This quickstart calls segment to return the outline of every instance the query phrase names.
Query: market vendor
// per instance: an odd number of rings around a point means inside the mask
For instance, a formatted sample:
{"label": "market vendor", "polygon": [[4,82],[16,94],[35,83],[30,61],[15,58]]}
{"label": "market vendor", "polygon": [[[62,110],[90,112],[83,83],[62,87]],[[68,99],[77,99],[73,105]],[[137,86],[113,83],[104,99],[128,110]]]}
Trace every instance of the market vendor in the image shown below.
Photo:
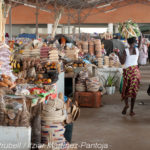
{"label": "market vendor", "polygon": [[[138,66],[139,51],[138,48],[135,48],[136,40],[136,38],[134,37],[127,39],[129,46],[129,48],[126,48],[123,55],[121,56],[118,51],[116,53],[119,57],[121,64],[124,64],[125,66],[124,70],[123,71],[123,78],[124,84],[123,82],[122,96],[122,100],[124,100],[125,104],[125,106],[122,112],[123,115],[125,115],[127,111],[128,107],[129,109],[128,99],[131,98],[131,104],[130,115],[133,116],[135,115],[134,110],[133,112],[135,102],[139,87],[140,79],[140,72]],[[140,41],[139,44],[140,46]]]}

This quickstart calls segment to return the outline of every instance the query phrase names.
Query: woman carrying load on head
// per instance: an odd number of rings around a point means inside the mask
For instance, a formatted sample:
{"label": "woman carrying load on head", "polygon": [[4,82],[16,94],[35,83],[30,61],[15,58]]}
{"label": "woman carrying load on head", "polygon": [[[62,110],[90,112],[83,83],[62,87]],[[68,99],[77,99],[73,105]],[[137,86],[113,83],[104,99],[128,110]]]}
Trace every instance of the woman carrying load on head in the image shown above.
{"label": "woman carrying load on head", "polygon": [[136,38],[134,37],[127,39],[129,46],[129,48],[126,48],[122,56],[117,51],[116,53],[119,57],[121,64],[124,64],[125,68],[123,70],[123,83],[122,96],[122,100],[124,100],[125,104],[125,106],[122,112],[123,115],[125,115],[129,106],[128,101],[130,97],[131,99],[131,103],[130,114],[131,116],[135,115],[134,110],[133,112],[135,102],[139,87],[140,81],[140,72],[138,66],[139,52],[138,48],[135,47],[136,42]]}

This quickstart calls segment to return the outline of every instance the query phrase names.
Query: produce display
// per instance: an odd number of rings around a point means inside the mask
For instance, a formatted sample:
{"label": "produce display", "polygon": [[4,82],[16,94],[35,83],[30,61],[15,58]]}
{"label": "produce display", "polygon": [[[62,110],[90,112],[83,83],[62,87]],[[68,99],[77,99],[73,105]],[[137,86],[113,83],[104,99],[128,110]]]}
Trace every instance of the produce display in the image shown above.
{"label": "produce display", "polygon": [[9,87],[10,89],[14,87],[16,85],[10,80],[12,79],[8,76],[4,74],[1,75],[0,87]]}
{"label": "produce display", "polygon": [[140,30],[138,26],[139,25],[135,23],[131,20],[128,21],[121,24],[119,24],[119,31],[122,36],[127,39],[133,37],[139,37],[141,34]]}

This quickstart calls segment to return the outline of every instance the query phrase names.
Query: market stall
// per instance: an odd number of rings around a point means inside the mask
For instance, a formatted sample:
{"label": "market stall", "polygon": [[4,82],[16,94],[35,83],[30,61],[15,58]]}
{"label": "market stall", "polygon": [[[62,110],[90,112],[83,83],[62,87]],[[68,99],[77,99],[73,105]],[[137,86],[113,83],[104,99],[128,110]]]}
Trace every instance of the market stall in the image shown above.
{"label": "market stall", "polygon": [[[0,51],[1,57],[0,56],[1,67],[0,78],[1,76],[0,87],[0,113],[1,117],[0,124],[0,130],[4,130],[1,132],[8,135],[6,136],[0,137],[1,140],[5,145],[7,136],[14,138],[9,140],[10,143],[22,147],[26,150],[31,148],[30,146],[32,143],[33,147],[41,144],[55,143],[56,145],[61,144],[62,147],[69,145],[64,136],[65,130],[65,126],[75,120],[79,114],[79,112],[77,104],[74,104],[71,99],[64,99],[64,76],[63,65],[59,58],[59,51],[55,45],[48,45],[40,40],[26,40],[21,38],[14,41],[8,41],[9,47],[5,44],[1,43]],[[18,133],[18,137],[16,139],[16,133],[13,137],[14,132]],[[23,140],[23,134],[26,137]],[[25,147],[21,146],[25,143]],[[51,127],[48,130],[47,126]],[[18,140],[21,145],[18,145]],[[8,129],[10,132],[6,133]],[[56,125],[55,129],[52,128]],[[71,140],[69,138],[69,143]],[[18,132],[23,131],[20,133]]]}

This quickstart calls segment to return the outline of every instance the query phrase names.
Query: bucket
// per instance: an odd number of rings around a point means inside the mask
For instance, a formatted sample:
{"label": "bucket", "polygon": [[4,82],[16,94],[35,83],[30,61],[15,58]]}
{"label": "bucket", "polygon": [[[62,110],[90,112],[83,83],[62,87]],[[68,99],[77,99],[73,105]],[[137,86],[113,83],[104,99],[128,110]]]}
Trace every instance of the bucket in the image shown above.
{"label": "bucket", "polygon": [[106,91],[108,95],[111,95],[115,93],[115,86],[111,86],[113,87],[106,87]]}
{"label": "bucket", "polygon": [[112,94],[115,94],[115,89],[116,89],[114,85],[112,88]]}

